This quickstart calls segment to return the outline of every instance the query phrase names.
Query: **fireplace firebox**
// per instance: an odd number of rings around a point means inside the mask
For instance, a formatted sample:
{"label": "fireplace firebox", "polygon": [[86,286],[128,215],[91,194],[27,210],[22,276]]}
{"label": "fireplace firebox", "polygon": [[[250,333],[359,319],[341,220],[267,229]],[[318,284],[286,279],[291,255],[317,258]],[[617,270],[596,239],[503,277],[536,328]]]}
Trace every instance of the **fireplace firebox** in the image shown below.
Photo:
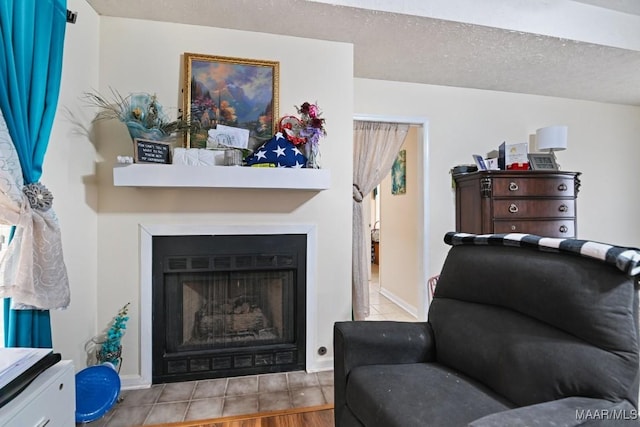
{"label": "fireplace firebox", "polygon": [[298,370],[305,369],[306,299],[306,235],[292,234],[270,235],[154,236],[152,243],[153,252],[152,307],[152,379],[153,384],[171,382]]}

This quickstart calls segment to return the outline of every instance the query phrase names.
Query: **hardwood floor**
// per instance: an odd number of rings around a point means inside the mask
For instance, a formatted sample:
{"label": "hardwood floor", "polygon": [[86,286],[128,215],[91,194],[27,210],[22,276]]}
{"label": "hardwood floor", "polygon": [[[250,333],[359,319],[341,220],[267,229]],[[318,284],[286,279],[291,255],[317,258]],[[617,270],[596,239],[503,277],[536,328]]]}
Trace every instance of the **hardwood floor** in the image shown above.
{"label": "hardwood floor", "polygon": [[334,427],[334,412],[332,404],[314,407],[300,408],[250,415],[225,417],[217,419],[155,425],[151,427],[303,427]]}

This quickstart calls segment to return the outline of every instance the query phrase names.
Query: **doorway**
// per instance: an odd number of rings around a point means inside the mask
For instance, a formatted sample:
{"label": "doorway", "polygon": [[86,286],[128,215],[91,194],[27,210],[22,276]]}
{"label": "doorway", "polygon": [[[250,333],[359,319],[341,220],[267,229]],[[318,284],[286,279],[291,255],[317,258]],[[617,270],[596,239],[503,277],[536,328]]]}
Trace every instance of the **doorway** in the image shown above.
{"label": "doorway", "polygon": [[[406,191],[395,191],[391,176],[384,179],[374,192],[367,196],[373,202],[367,206],[371,212],[364,215],[371,235],[372,263],[370,294],[370,306],[381,303],[389,303],[401,308],[393,311],[390,306],[385,309],[391,313],[379,313],[379,307],[372,307],[370,320],[427,320],[427,300],[426,283],[428,270],[428,187],[426,179],[428,175],[428,122],[425,118],[385,116],[356,115],[353,120],[392,123],[404,123],[410,125],[410,132],[401,151],[405,151],[406,167]],[[407,205],[413,205],[414,213],[409,221],[402,214]],[[380,207],[376,213],[376,203]],[[378,240],[377,244],[372,240]]]}

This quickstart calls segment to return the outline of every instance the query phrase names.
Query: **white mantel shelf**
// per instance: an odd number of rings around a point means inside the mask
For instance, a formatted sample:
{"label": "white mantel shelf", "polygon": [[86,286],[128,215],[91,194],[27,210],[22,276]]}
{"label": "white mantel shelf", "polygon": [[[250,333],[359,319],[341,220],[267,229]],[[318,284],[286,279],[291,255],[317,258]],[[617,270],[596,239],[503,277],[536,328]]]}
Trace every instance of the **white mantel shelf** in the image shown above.
{"label": "white mantel shelf", "polygon": [[113,177],[114,186],[139,187],[222,188],[236,188],[310,190],[316,191],[325,190],[330,187],[330,171],[325,169],[264,168],[260,167],[218,166],[191,166],[167,164],[131,164],[114,166]]}

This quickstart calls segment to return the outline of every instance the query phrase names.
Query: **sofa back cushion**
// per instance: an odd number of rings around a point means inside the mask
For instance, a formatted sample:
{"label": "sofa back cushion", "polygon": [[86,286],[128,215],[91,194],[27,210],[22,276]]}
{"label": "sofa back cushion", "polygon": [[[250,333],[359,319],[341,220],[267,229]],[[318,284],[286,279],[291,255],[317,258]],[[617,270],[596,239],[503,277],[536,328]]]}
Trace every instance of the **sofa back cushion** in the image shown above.
{"label": "sofa back cushion", "polygon": [[637,405],[638,381],[638,301],[634,280],[619,270],[599,261],[569,254],[548,252],[522,247],[484,246],[455,246],[450,250],[443,268],[429,312],[429,321],[433,327],[438,361],[482,382],[517,405],[527,405],[570,396],[581,396],[617,400],[625,398]]}

